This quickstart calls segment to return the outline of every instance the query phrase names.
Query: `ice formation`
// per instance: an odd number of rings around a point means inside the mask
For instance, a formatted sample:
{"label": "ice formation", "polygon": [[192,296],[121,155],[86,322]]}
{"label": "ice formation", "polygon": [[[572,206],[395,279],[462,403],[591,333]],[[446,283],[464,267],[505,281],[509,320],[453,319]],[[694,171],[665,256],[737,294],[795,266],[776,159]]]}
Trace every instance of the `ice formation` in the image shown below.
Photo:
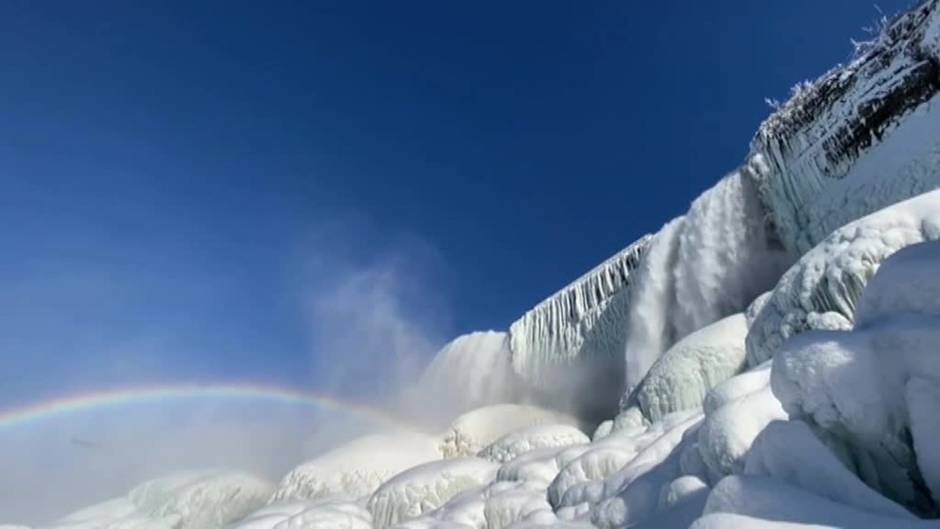
{"label": "ice formation", "polygon": [[692,333],[678,342],[664,353],[653,365],[636,390],[633,396],[646,418],[654,422],[671,413],[700,407],[708,390],[731,377],[745,366],[745,340],[747,329],[745,317],[740,313],[725,318]]}
{"label": "ice formation", "polygon": [[851,329],[859,296],[884,259],[903,247],[920,242],[940,238],[940,191],[932,191],[896,204],[850,223],[834,232],[806,254],[783,275],[773,292],[753,321],[747,339],[748,361],[753,366],[769,359],[774,351],[791,336],[810,329]]}
{"label": "ice formation", "polygon": [[480,408],[464,414],[457,418],[443,434],[439,442],[439,450],[446,457],[456,457],[474,455],[501,437],[521,428],[542,424],[556,424],[577,425],[579,420],[566,414],[532,406],[512,404],[504,404]]}
{"label": "ice formation", "polygon": [[369,496],[387,479],[409,468],[441,457],[437,438],[414,432],[398,432],[369,435],[352,441],[302,464],[291,471],[282,479],[271,499],[272,503],[294,500],[308,500],[331,497],[360,498]]}
{"label": "ice formation", "polygon": [[253,476],[235,472],[213,471],[196,471],[176,474],[146,482],[131,490],[127,497],[118,498],[78,511],[63,518],[49,527],[57,529],[99,529],[103,527],[110,529],[201,529],[222,527],[243,517],[263,505],[271,493],[272,487],[269,483]]}
{"label": "ice formation", "polygon": [[476,457],[462,457],[423,464],[401,473],[388,480],[369,498],[367,506],[372,515],[376,529],[383,529],[401,521],[406,521],[438,508],[460,493],[487,484],[495,479],[498,468],[498,464]]}
{"label": "ice formation", "polygon": [[[472,333],[448,343],[427,369],[417,391],[430,413],[447,415],[443,432],[383,432],[353,441],[293,469],[275,489],[258,478],[232,473],[190,473],[144,484],[125,496],[78,512],[45,527],[60,529],[388,529],[705,529],[845,527],[940,527],[940,355],[940,241],[940,204],[940,62],[940,0],[930,0],[895,20],[851,62],[801,89],[760,127],[745,163],[695,200],[687,213],[634,244],[526,313],[505,332]],[[595,417],[599,409],[614,412],[622,394],[620,412],[586,437],[580,417],[529,405],[532,401]]]}
{"label": "ice formation", "polygon": [[262,508],[229,527],[228,529],[372,529],[372,516],[363,506],[353,502],[338,500],[321,500],[313,502],[282,503]]}
{"label": "ice formation", "polygon": [[513,368],[533,388],[540,389],[550,401],[553,393],[571,395],[585,390],[591,398],[581,406],[609,406],[622,385],[620,378],[622,366],[621,354],[626,338],[625,330],[621,324],[628,309],[627,289],[649,243],[649,238],[642,238],[536,306],[511,325],[509,333]]}
{"label": "ice formation", "polygon": [[735,171],[694,201],[687,214],[668,223],[654,238],[639,269],[635,273],[635,283],[630,292],[625,353],[625,386],[628,394],[635,388],[655,361],[669,346],[690,333],[731,314],[743,311],[754,298],[771,287],[793,258],[781,248],[766,223],[766,212],[751,181],[742,173]]}
{"label": "ice formation", "polygon": [[479,456],[492,461],[501,463],[510,461],[521,455],[537,449],[563,447],[586,444],[591,440],[577,428],[567,425],[552,424],[550,425],[537,425],[510,432],[480,451]]}

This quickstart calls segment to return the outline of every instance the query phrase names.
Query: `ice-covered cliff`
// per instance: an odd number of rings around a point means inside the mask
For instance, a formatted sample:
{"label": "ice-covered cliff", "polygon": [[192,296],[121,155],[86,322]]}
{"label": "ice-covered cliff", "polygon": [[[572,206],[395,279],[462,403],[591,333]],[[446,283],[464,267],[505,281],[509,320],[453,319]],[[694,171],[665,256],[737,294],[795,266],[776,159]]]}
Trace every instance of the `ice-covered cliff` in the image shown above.
{"label": "ice-covered cliff", "polygon": [[589,379],[591,386],[592,404],[610,403],[621,385],[622,353],[626,337],[625,329],[622,323],[626,317],[628,308],[627,288],[652,238],[647,236],[635,242],[527,312],[510,326],[509,339],[513,368],[529,385],[546,393],[569,394],[579,389],[578,385]]}
{"label": "ice-covered cliff", "polygon": [[778,234],[787,246],[803,254],[833,230],[857,218],[940,185],[940,19],[932,1],[892,21],[877,39],[863,46],[857,58],[848,65],[836,68],[814,82],[795,89],[795,96],[761,126],[755,138],[747,168],[757,184],[763,201],[771,210]]}

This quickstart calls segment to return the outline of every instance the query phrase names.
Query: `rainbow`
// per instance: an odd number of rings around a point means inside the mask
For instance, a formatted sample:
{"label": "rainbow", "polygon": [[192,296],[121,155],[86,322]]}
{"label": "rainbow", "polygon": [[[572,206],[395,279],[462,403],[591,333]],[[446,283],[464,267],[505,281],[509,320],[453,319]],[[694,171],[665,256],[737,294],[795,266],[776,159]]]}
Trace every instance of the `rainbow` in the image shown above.
{"label": "rainbow", "polygon": [[311,407],[352,414],[377,425],[399,429],[412,429],[407,425],[388,414],[365,405],[343,401],[332,396],[263,385],[239,384],[207,385],[186,384],[162,386],[119,388],[60,397],[32,403],[16,408],[0,409],[0,428],[6,428],[80,412],[131,404],[156,403],[181,399],[206,398],[228,400],[250,400]]}

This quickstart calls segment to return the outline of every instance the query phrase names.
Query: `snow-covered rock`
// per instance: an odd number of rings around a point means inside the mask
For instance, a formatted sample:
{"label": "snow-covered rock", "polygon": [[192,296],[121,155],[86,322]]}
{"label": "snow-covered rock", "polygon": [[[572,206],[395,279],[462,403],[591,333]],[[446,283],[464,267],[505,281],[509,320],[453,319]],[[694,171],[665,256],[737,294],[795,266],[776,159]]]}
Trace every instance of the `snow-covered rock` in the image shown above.
{"label": "snow-covered rock", "polygon": [[479,452],[478,456],[498,463],[504,463],[510,461],[523,454],[536,449],[545,448],[565,447],[575,445],[587,444],[590,440],[585,434],[572,425],[536,425],[511,432],[495,441]]}
{"label": "snow-covered rock", "polygon": [[[923,268],[940,263],[940,243],[932,242],[901,251],[885,263],[886,279],[877,283],[864,325],[850,332],[830,331],[811,331],[787,341],[775,356],[772,371],[773,390],[789,413],[802,418],[830,435],[833,443],[847,452],[853,471],[870,486],[890,498],[920,513],[933,513],[938,496],[940,452],[934,448],[939,423],[934,417],[940,400],[935,388],[940,387],[940,358],[935,345],[940,342],[940,320],[935,313],[936,299],[914,296],[901,303],[893,297],[903,297],[911,287],[907,279],[923,282],[925,292],[940,289],[940,274],[923,274]],[[897,307],[900,312],[883,313],[880,307]],[[891,289],[890,280],[899,280],[898,289]]]}
{"label": "snow-covered rock", "polygon": [[804,256],[783,275],[773,292],[751,325],[747,338],[748,364],[756,365],[770,359],[777,348],[793,335],[812,329],[844,330],[851,328],[859,298],[866,285],[883,261],[901,248],[940,236],[940,189],[904,201],[850,223],[834,232]]}
{"label": "snow-covered rock", "polygon": [[756,180],[763,202],[769,206],[778,233],[788,247],[801,253],[809,250],[837,228],[891,204],[940,186],[940,81],[937,26],[940,15],[936,0],[931,0],[894,21],[849,64],[832,70],[810,85],[802,86],[787,104],[763,123],[754,140],[748,171]]}
{"label": "snow-covered rock", "polygon": [[373,517],[375,528],[382,529],[396,523],[420,516],[441,506],[459,493],[484,485],[494,480],[499,466],[492,462],[477,457],[466,457],[426,463],[405,471],[391,478],[378,488],[368,501],[367,506]]}
{"label": "snow-covered rock", "polygon": [[654,422],[671,413],[700,407],[708,390],[736,374],[745,364],[745,341],[747,330],[745,316],[739,313],[725,318],[694,332],[682,339],[665,352],[653,365],[637,389],[633,397],[647,419]]}
{"label": "snow-covered rock", "polygon": [[387,479],[411,467],[441,458],[437,438],[414,432],[399,432],[365,436],[338,447],[296,467],[282,479],[272,497],[271,502],[283,502],[295,500],[308,500],[329,497],[363,498],[369,496]]}

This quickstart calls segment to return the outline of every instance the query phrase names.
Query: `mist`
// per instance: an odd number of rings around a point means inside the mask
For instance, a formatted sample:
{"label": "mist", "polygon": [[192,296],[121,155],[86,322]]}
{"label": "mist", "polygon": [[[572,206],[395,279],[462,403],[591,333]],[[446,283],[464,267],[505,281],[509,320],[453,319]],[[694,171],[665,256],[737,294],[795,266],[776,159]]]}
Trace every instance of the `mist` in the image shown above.
{"label": "mist", "polygon": [[[0,429],[0,510],[4,521],[33,524],[50,522],[79,508],[126,494],[130,488],[144,481],[183,470],[221,468],[246,471],[276,483],[293,467],[350,439],[382,428],[377,424],[349,412],[246,399],[224,400],[197,397],[115,405],[43,418]],[[369,229],[362,222],[323,222],[313,235],[302,240],[285,265],[285,277],[271,279],[272,283],[288,282],[297,294],[297,319],[307,337],[306,361],[310,372],[298,376],[287,363],[281,369],[282,381],[306,381],[297,391],[312,391],[402,417],[409,415],[397,397],[415,384],[424,368],[452,331],[451,312],[444,285],[448,267],[430,244],[415,237],[402,237],[375,250],[365,251],[360,243],[369,239]],[[157,333],[140,340],[152,345],[143,349],[125,349],[121,343],[101,346],[116,358],[105,381],[97,383],[90,373],[81,386],[85,392],[135,386],[158,377],[162,385],[192,381],[173,379],[173,360],[158,345],[169,340]],[[260,350],[253,363],[270,361],[263,377],[268,385],[277,381],[279,357]],[[81,357],[71,360],[76,381],[93,366],[82,366]],[[212,381],[224,378],[230,367],[220,365]]]}

